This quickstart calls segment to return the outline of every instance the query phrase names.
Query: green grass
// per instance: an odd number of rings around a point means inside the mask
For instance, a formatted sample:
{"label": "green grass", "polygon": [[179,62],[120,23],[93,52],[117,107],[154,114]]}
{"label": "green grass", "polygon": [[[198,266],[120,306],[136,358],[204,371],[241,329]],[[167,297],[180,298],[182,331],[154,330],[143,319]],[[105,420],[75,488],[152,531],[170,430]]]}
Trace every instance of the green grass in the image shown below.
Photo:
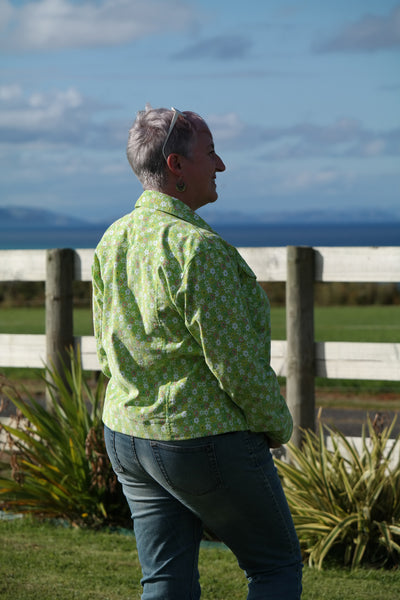
{"label": "green grass", "polygon": [[[400,305],[385,306],[375,305],[373,306],[324,306],[315,308],[315,341],[382,342],[400,342]],[[45,313],[44,308],[1,308],[0,313],[0,333],[18,333],[45,334]],[[400,393],[400,383],[394,381],[388,382],[379,382],[356,380],[345,380],[317,379],[316,383],[317,387],[360,392],[367,391],[371,393]],[[74,308],[74,335],[93,335],[91,308]],[[271,313],[272,327],[272,339],[277,340],[286,340],[286,312],[284,307],[272,307]],[[0,370],[13,380],[28,379],[35,381],[39,378],[34,369],[6,368]]]}
{"label": "green grass", "polygon": [[[400,342],[400,305],[374,306],[333,306],[315,307],[315,341]],[[0,333],[45,334],[45,308],[10,308],[0,309]],[[361,380],[331,380],[325,379],[316,381],[317,387],[341,388],[347,390],[365,390],[378,393],[400,393],[400,384],[396,382],[365,382]],[[74,308],[74,335],[93,335],[91,308]],[[277,341],[286,339],[285,307],[272,307],[271,315],[272,325],[272,338]],[[38,378],[33,369],[5,368],[0,370],[13,380]]]}
{"label": "green grass", "polygon": [[[140,580],[141,574],[133,536],[114,532],[73,529],[56,526],[49,523],[39,524],[28,519],[20,519],[12,521],[0,521],[0,595],[3,600],[74,600],[119,600],[123,598],[139,599],[141,591]],[[321,572],[305,567],[302,600],[342,600],[347,597],[356,600],[386,600],[390,598],[400,598],[400,571],[389,571],[361,569],[351,573],[343,568],[329,568]],[[202,600],[243,600],[246,596],[247,582],[232,553],[219,545],[207,545],[201,548],[199,564],[202,588]]]}
{"label": "green grass", "polygon": [[[29,334],[45,334],[45,311],[44,307],[34,307],[8,308],[0,308],[0,333]],[[90,308],[75,308],[73,313],[74,327],[74,335],[80,336],[83,335],[93,335],[92,318],[92,314]]]}
{"label": "green grass", "polygon": [[[4,308],[0,308],[0,333],[27,334],[45,334],[45,311],[44,307],[31,307],[11,308],[8,307]],[[73,317],[74,319],[74,335],[79,336],[93,335],[92,318],[91,308],[75,308]],[[10,379],[14,381],[27,380],[31,382],[38,382],[38,389],[42,388],[41,382],[39,382],[41,369],[17,368],[2,367],[0,371]],[[33,390],[36,388],[34,384]]]}
{"label": "green grass", "polygon": [[[316,341],[375,342],[382,343],[400,343],[400,305],[374,305],[372,306],[331,306],[315,307],[314,320],[315,331],[314,336]],[[338,380],[322,378],[316,378],[315,383],[317,391],[317,405],[338,407],[340,403],[340,395],[344,393],[351,393],[351,397],[343,395],[341,399],[343,407],[352,407],[368,410],[377,408],[373,398],[374,394],[396,395],[396,399],[389,397],[380,401],[380,410],[395,410],[399,409],[400,383],[396,381],[350,380]],[[286,312],[284,307],[272,307],[271,311],[272,331],[272,339],[277,340],[286,340]],[[339,397],[332,399],[318,394],[318,390],[333,390]],[[280,379],[282,386],[285,379]]]}
{"label": "green grass", "polygon": [[[400,305],[393,305],[387,306],[375,305],[373,306],[333,306],[315,307],[314,315],[315,341],[379,342],[400,342]],[[286,312],[284,307],[272,307],[271,311],[272,331],[272,338],[276,340],[286,340]]]}
{"label": "green grass", "polygon": [[[348,341],[371,342],[400,342],[400,305],[385,306],[376,305],[372,306],[341,306],[315,307],[315,341]],[[45,313],[44,308],[1,308],[0,313],[0,333],[18,333],[43,334],[45,330]],[[87,308],[74,308],[74,335],[93,335],[91,310]],[[286,338],[286,326],[285,322],[286,314],[284,307],[272,307],[272,337],[276,340],[282,340]]]}

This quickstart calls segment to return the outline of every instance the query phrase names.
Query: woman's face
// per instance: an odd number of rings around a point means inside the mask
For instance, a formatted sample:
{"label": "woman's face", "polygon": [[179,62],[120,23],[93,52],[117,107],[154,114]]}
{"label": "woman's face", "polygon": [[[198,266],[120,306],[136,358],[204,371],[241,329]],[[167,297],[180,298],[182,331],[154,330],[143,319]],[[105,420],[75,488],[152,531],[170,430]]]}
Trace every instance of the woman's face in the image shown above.
{"label": "woman's face", "polygon": [[216,190],[216,173],[221,172],[225,170],[225,166],[222,160],[215,152],[213,139],[210,131],[205,122],[202,122],[198,128],[190,157],[183,159],[182,166],[182,178],[186,185],[186,190],[184,194],[186,203],[194,210],[195,210],[208,203],[214,202],[218,199],[218,194]]}

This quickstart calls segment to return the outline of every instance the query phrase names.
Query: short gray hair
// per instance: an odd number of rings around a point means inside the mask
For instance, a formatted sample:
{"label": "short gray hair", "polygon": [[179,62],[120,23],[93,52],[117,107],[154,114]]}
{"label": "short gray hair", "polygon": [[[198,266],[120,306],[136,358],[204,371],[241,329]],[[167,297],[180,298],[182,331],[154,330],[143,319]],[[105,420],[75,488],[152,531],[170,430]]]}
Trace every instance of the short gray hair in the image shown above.
{"label": "short gray hair", "polygon": [[[138,112],[136,119],[129,132],[127,147],[127,158],[134,172],[145,189],[157,189],[161,191],[167,177],[166,162],[162,150],[175,111],[162,108],[156,109],[146,106],[145,110]],[[201,118],[193,112],[184,112],[186,118],[178,118],[169,138],[165,150],[167,156],[173,151],[186,157],[190,156],[196,133],[196,121]]]}

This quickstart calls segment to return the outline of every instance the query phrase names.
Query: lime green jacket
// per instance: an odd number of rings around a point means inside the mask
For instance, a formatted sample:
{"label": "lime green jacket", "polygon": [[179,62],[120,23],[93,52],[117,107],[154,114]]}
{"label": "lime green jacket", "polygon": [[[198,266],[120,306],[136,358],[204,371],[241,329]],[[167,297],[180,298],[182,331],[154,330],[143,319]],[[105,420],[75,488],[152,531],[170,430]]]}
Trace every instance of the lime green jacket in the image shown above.
{"label": "lime green jacket", "polygon": [[170,440],[194,438],[244,430],[266,433],[276,441],[284,443],[289,440],[293,427],[291,415],[280,392],[276,376],[270,365],[270,312],[269,303],[253,272],[234,247],[225,242],[202,218],[179,200],[158,192],[145,191],[137,202],[134,211],[115,222],[106,232],[95,251],[93,270],[93,299],[94,329],[101,368],[110,379],[107,387],[103,420],[113,430],[143,438]]}

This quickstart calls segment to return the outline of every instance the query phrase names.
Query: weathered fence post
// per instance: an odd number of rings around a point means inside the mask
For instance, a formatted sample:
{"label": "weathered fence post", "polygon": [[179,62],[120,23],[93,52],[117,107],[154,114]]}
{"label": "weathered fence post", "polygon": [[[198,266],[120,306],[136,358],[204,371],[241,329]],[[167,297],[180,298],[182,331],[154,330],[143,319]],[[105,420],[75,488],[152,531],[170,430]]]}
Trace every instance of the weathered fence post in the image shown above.
{"label": "weathered fence post", "polygon": [[287,250],[286,314],[287,338],[287,402],[294,421],[294,429],[292,441],[296,446],[300,447],[302,443],[302,429],[315,429],[315,401],[314,378],[315,369],[314,348],[314,253],[313,248],[289,246]]}
{"label": "weathered fence post", "polygon": [[46,357],[48,366],[62,373],[62,363],[68,366],[69,362],[68,350],[73,344],[73,294],[74,262],[75,252],[71,249],[53,249],[47,250],[46,257]]}

